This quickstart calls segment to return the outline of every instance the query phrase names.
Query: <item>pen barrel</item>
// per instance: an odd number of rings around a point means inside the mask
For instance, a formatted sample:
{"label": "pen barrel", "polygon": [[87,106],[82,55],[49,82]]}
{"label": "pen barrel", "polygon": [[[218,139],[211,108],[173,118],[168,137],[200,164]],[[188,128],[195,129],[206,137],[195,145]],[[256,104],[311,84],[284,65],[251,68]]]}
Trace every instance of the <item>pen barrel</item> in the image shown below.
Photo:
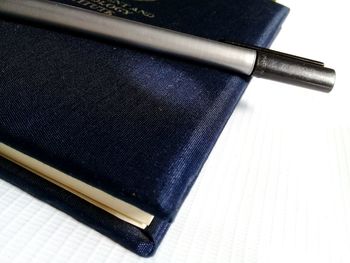
{"label": "pen barrel", "polygon": [[118,42],[122,42],[147,49],[197,61],[242,73],[248,75],[252,74],[256,58],[256,51],[247,48],[226,44],[211,40],[141,23],[113,16],[109,16],[88,10],[71,6],[43,0],[0,0],[0,13],[31,20],[37,22],[48,24],[81,32],[94,36]]}
{"label": "pen barrel", "polygon": [[258,49],[256,62],[254,70],[252,74],[254,76],[282,82],[324,92],[330,92],[334,86],[336,74],[334,70],[329,68],[324,67],[323,63],[275,51],[264,49]]}

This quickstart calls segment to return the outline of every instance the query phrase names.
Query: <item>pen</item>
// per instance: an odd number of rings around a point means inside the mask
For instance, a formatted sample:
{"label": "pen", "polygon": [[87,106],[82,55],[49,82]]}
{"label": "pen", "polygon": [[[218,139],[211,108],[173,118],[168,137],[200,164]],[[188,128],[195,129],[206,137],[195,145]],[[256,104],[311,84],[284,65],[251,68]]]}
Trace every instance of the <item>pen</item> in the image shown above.
{"label": "pen", "polygon": [[128,44],[150,50],[188,59],[240,73],[245,75],[265,78],[325,92],[331,91],[335,81],[335,70],[324,67],[324,63],[254,46],[248,46],[235,43],[215,41],[133,21],[113,16],[109,16],[92,11],[55,2],[43,0],[0,0],[0,14],[12,16],[19,18],[51,25],[76,31],[114,41]]}

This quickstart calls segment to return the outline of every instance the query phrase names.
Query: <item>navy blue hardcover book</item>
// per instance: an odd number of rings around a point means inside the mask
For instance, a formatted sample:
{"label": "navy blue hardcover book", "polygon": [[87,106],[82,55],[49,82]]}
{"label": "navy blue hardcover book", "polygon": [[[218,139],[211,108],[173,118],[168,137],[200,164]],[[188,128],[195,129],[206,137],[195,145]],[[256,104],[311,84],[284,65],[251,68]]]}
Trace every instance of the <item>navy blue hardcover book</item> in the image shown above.
{"label": "navy blue hardcover book", "polygon": [[[0,22],[0,133],[0,177],[70,215],[100,232],[141,256],[151,256],[156,250],[194,182],[218,137],[249,82],[249,77],[185,61],[148,52],[124,45],[114,44],[75,33],[1,17]],[[216,40],[227,40],[267,47],[273,40],[288,12],[287,8],[271,1],[259,0],[206,1],[192,0],[155,0],[149,1],[127,0],[59,0],[65,3],[170,29]],[[123,210],[113,214],[114,207],[104,200],[130,205],[132,213],[141,213],[146,219],[134,218]],[[59,180],[63,178],[84,184],[83,191]],[[89,187],[91,196],[84,192]]]}

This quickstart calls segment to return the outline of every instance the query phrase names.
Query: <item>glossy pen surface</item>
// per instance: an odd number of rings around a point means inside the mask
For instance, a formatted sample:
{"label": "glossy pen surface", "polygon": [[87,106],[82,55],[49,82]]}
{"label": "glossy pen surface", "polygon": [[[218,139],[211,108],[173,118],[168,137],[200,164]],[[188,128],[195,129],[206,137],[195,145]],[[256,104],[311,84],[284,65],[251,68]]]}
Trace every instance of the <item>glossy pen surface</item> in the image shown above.
{"label": "glossy pen surface", "polygon": [[256,59],[256,51],[251,49],[210,40],[141,23],[113,16],[109,16],[80,8],[48,1],[40,0],[0,0],[0,13],[32,20],[79,31],[107,39],[134,45],[140,47],[181,57],[206,63],[242,73],[249,76],[253,71]]}
{"label": "glossy pen surface", "polygon": [[121,42],[146,49],[195,61],[240,73],[282,82],[294,85],[325,92],[331,91],[335,82],[335,73],[333,69],[324,67],[323,63],[271,50],[234,43],[220,42],[162,28],[114,16],[110,16],[80,8],[55,2],[44,0],[0,0],[0,14],[10,15],[19,18],[68,29],[117,42]]}

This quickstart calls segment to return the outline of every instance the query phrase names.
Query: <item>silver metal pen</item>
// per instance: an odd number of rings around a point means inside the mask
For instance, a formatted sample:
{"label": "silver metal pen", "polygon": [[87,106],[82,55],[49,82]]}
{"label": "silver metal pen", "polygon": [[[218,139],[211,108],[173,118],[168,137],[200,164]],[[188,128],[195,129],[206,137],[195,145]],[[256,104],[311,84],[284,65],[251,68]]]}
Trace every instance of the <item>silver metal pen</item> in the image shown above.
{"label": "silver metal pen", "polygon": [[335,70],[324,67],[323,63],[267,49],[251,46],[246,46],[234,43],[226,43],[207,39],[162,28],[141,23],[113,16],[109,16],[80,8],[44,0],[0,0],[0,14],[7,15],[77,31],[113,41],[126,43],[149,50],[177,56],[248,75],[265,78],[326,92],[332,91],[335,80]]}

